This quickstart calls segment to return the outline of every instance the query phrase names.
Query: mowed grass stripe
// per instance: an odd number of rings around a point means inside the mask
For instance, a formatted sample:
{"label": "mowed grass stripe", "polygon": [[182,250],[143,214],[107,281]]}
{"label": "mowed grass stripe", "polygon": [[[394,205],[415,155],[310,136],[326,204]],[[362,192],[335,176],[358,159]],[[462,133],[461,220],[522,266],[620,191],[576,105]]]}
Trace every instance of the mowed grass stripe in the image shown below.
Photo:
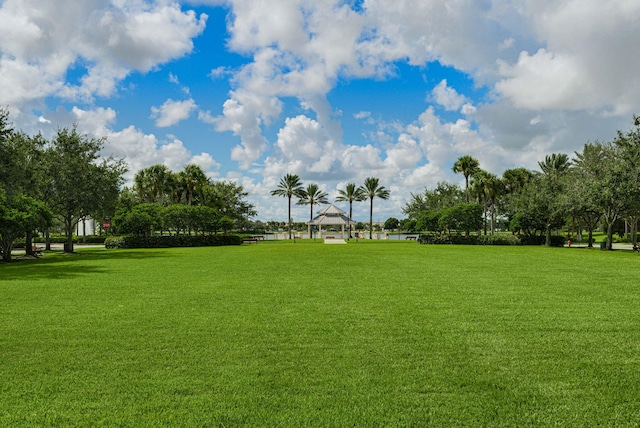
{"label": "mowed grass stripe", "polygon": [[500,247],[421,246],[414,243],[361,243],[339,246],[305,243],[263,243],[238,247],[108,251],[101,249],[82,250],[76,255],[47,254],[43,259],[0,266],[0,287],[3,309],[0,315],[0,425],[52,425],[279,426],[554,425],[637,425],[640,421],[640,312],[636,274],[640,258],[630,253],[592,250]]}

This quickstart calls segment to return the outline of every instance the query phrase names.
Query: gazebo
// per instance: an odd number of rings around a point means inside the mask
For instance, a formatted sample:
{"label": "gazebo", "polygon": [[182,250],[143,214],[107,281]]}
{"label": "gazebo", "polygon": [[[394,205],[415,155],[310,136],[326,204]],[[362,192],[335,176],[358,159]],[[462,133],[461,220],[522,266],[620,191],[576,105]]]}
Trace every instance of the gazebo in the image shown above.
{"label": "gazebo", "polygon": [[346,213],[332,204],[331,204],[319,212],[317,216],[307,223],[309,225],[318,226],[319,236],[321,239],[322,235],[322,226],[334,226],[341,225],[341,234],[340,238],[344,240],[345,226],[351,224],[355,226],[356,222],[349,218]]}

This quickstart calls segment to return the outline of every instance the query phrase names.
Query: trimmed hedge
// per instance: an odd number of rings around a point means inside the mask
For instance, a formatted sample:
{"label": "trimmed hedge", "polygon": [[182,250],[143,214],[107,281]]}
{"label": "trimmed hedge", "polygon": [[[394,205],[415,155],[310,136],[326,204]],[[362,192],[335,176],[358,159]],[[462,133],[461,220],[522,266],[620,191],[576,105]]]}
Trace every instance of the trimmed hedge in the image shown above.
{"label": "trimmed hedge", "polygon": [[[499,235],[479,235],[481,236],[473,235],[469,236],[459,235],[447,235],[423,234],[419,236],[418,241],[421,244],[445,244],[468,245],[544,245],[546,241],[545,236],[531,236]],[[565,238],[561,236],[551,236],[551,245],[557,247],[562,247],[565,243]]]}
{"label": "trimmed hedge", "polygon": [[181,247],[215,246],[236,245],[241,245],[243,241],[241,236],[233,235],[207,235],[203,236],[182,235],[172,236],[151,236],[147,237],[137,236],[120,236],[110,237],[105,240],[105,248],[158,248]]}

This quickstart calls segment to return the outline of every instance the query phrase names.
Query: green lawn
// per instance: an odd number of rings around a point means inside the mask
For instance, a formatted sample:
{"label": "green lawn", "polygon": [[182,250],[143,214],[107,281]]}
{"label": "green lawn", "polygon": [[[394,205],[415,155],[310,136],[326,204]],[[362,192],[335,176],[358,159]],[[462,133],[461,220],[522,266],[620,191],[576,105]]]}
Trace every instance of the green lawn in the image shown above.
{"label": "green lawn", "polygon": [[136,250],[81,249],[75,256],[49,252],[41,259],[0,265],[0,426],[328,426],[639,426],[640,414],[640,256],[629,251],[604,252],[599,250],[557,248],[428,246],[404,242],[362,242],[345,245],[277,242],[231,247]]}

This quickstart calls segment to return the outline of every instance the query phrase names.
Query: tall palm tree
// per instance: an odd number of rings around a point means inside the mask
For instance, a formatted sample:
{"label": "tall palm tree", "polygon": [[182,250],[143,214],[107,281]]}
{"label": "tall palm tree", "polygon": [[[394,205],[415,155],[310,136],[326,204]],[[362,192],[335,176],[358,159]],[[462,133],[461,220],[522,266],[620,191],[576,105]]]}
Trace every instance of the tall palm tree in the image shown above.
{"label": "tall palm tree", "polygon": [[271,195],[285,197],[288,199],[288,227],[289,239],[292,239],[291,228],[291,199],[293,196],[300,197],[303,190],[302,183],[298,175],[286,174],[280,181],[276,190],[271,191]]}
{"label": "tall palm tree", "polygon": [[135,174],[134,179],[134,189],[141,203],[153,203],[155,199],[155,190],[152,183],[150,182],[150,178],[147,169],[142,169]]}
{"label": "tall palm tree", "polygon": [[462,173],[465,178],[465,187],[466,203],[469,203],[469,177],[479,170],[479,161],[471,156],[469,155],[464,155],[459,158],[452,167],[452,171],[455,173]]}
{"label": "tall palm tree", "polygon": [[[357,188],[355,183],[348,183],[345,190],[339,189],[337,198],[336,196],[336,201],[341,202],[349,202],[349,218],[352,219],[353,218],[352,209],[353,202],[355,201],[359,202],[365,200],[366,198],[361,188]],[[348,228],[349,238],[351,238],[351,223],[349,223]]]}
{"label": "tall palm tree", "polygon": [[188,164],[179,174],[179,178],[186,195],[186,201],[187,205],[192,205],[195,194],[200,193],[207,182],[207,177],[206,175],[200,166],[193,164]]}
{"label": "tall palm tree", "polygon": [[504,184],[502,180],[494,174],[488,173],[484,182],[486,197],[489,203],[490,215],[490,227],[491,235],[495,234],[496,213],[496,209],[498,202],[499,197],[504,194]]}
{"label": "tall palm tree", "polygon": [[375,197],[385,200],[389,199],[390,191],[383,186],[379,186],[379,179],[374,177],[369,177],[365,179],[364,185],[359,188],[363,192],[364,199],[370,199],[370,214],[369,229],[370,239],[372,239],[373,209],[373,201]]}
{"label": "tall palm tree", "polygon": [[557,179],[558,178],[568,171],[571,165],[570,161],[567,154],[562,153],[555,153],[546,156],[544,161],[539,161],[538,164],[542,172],[547,176],[553,179]]}
{"label": "tall palm tree", "polygon": [[[302,191],[299,197],[300,199],[297,203],[297,205],[310,205],[310,222],[313,218],[313,204],[328,204],[327,193],[320,189],[317,184],[309,184],[306,189]],[[311,224],[309,224],[308,229],[309,237],[311,237]]]}
{"label": "tall palm tree", "polygon": [[551,246],[551,234],[552,222],[560,216],[563,209],[562,205],[559,201],[559,195],[562,194],[564,186],[562,178],[570,171],[571,163],[567,155],[562,153],[554,153],[546,156],[544,161],[538,163],[542,173],[542,183],[543,193],[546,197],[545,211],[547,215],[546,218],[546,246]]}
{"label": "tall palm tree", "polygon": [[157,164],[147,168],[146,171],[149,181],[153,188],[157,201],[160,205],[164,205],[164,196],[167,190],[168,185],[171,179],[172,174],[168,167],[162,164]]}
{"label": "tall palm tree", "polygon": [[491,174],[488,172],[479,168],[472,176],[472,179],[470,187],[471,192],[477,199],[478,203],[483,205],[483,216],[484,234],[487,235],[487,225],[488,199],[487,190],[491,181]]}

